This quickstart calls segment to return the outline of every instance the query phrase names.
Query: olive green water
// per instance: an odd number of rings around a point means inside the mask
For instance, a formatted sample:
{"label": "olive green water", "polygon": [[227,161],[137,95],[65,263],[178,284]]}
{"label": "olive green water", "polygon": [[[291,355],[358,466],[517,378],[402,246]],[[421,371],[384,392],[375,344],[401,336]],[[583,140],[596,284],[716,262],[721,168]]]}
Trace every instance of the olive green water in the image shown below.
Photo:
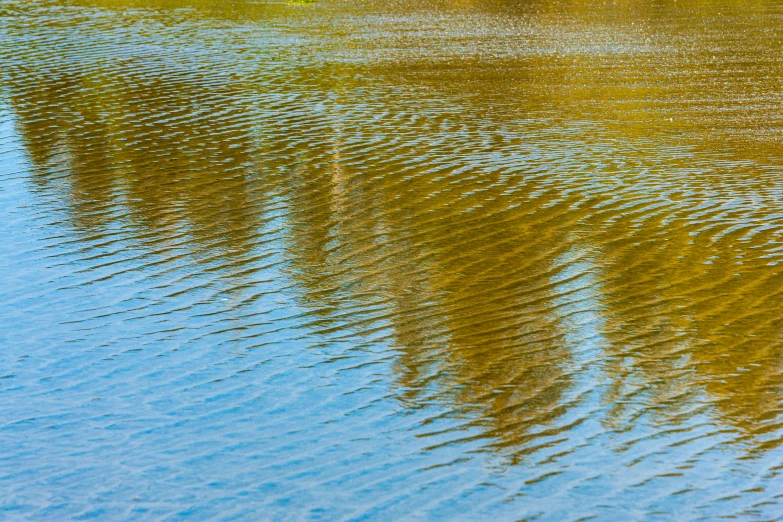
{"label": "olive green water", "polygon": [[310,519],[615,520],[783,519],[783,176],[783,3],[761,1],[549,2],[442,0],[423,2],[325,0],[309,5],[210,0],[0,0],[0,518],[46,520]]}

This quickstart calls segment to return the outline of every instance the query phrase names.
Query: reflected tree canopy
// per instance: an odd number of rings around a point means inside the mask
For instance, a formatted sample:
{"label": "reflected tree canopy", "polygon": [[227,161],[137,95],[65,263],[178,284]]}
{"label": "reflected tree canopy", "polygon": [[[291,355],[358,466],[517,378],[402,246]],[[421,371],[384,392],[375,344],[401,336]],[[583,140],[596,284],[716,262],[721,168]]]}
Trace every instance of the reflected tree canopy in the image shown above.
{"label": "reflected tree canopy", "polygon": [[[510,2],[447,2],[450,15],[426,17],[425,37],[404,33],[413,21],[389,18],[389,6],[378,7],[373,26],[356,29],[352,19],[328,26],[334,11],[295,14],[297,37],[284,4],[189,2],[181,26],[176,23],[183,2],[127,2],[136,9],[118,23],[123,29],[90,52],[70,52],[71,30],[96,31],[106,27],[105,2],[69,2],[104,14],[37,29],[50,35],[23,52],[5,74],[9,102],[33,172],[31,183],[42,198],[60,198],[71,228],[91,239],[120,227],[135,243],[183,243],[199,269],[243,273],[244,265],[272,251],[282,256],[279,278],[290,278],[307,330],[360,347],[386,344],[394,354],[394,388],[403,406],[416,410],[434,403],[488,440],[485,447],[520,460],[542,433],[558,434],[584,421],[592,411],[580,407],[598,395],[605,428],[622,432],[641,420],[671,427],[695,411],[706,412],[752,441],[751,452],[777,447],[780,400],[781,321],[777,305],[783,288],[777,262],[780,239],[780,182],[759,166],[772,154],[751,137],[765,104],[712,106],[729,94],[741,99],[754,89],[769,90],[779,76],[763,58],[780,50],[755,39],[756,64],[743,47],[732,52],[745,18],[719,15],[700,52],[737,66],[721,83],[698,80],[717,62],[705,58],[687,79],[671,80],[691,65],[672,52],[659,59],[656,52],[693,38],[683,31],[679,3],[625,4],[599,21],[588,3],[515,2],[516,17],[497,18]],[[501,37],[476,40],[465,58],[449,23],[466,29],[477,17],[486,16]],[[360,52],[368,37],[393,27],[401,32],[392,65],[381,43]],[[146,48],[173,44],[184,50],[177,60],[160,61]],[[197,26],[201,19],[216,19],[237,31],[223,35]],[[237,20],[272,20],[252,38]],[[776,113],[763,130],[766,137],[778,131]],[[725,156],[707,155],[718,143],[728,143]],[[211,36],[211,49],[186,53]],[[53,41],[65,50],[60,56],[48,52]],[[720,7],[740,11],[744,2]],[[145,35],[141,24],[158,23]],[[267,238],[270,227],[284,239]]]}

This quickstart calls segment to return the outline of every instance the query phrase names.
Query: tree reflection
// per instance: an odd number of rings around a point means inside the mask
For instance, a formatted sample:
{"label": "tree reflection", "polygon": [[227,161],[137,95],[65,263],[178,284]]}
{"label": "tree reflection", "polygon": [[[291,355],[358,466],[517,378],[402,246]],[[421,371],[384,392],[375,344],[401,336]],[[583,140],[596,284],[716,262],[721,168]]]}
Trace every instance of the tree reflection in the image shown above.
{"label": "tree reflection", "polygon": [[158,71],[130,70],[108,70],[92,75],[69,72],[69,64],[65,61],[57,67],[49,67],[37,75],[22,68],[12,80],[12,101],[21,135],[34,167],[34,178],[40,189],[55,191],[67,199],[74,226],[89,235],[118,219],[138,228],[137,236],[168,236],[184,233],[200,246],[238,254],[248,254],[256,233],[256,214],[248,197],[248,189],[256,155],[250,129],[237,122],[248,110],[231,85],[208,88],[192,75]]}
{"label": "tree reflection", "polygon": [[[695,177],[688,162],[708,160],[685,156],[659,122],[643,120],[657,110],[652,102],[639,109],[640,95],[666,96],[665,77],[650,63],[623,56],[613,81],[600,81],[606,70],[592,65],[593,56],[532,56],[498,59],[491,68],[472,61],[451,70],[425,60],[387,68],[385,80],[397,74],[407,82],[374,85],[358,77],[367,69],[342,63],[287,63],[272,75],[268,64],[251,71],[253,81],[239,82],[203,56],[198,68],[129,59],[115,66],[98,49],[88,67],[74,65],[67,54],[43,59],[44,49],[28,49],[9,73],[8,90],[39,195],[62,198],[72,227],[89,240],[120,224],[137,243],[183,240],[202,270],[241,269],[257,251],[279,247],[284,258],[279,274],[292,279],[306,328],[327,340],[338,337],[357,343],[384,342],[396,349],[395,377],[400,399],[412,409],[436,402],[490,439],[488,446],[520,460],[541,431],[564,429],[563,414],[580,406],[577,390],[599,388],[608,413],[602,420],[610,429],[630,429],[641,414],[658,423],[677,423],[685,408],[706,400],[722,421],[762,440],[779,413],[780,320],[775,306],[783,289],[778,271],[769,267],[770,245],[779,241],[777,216],[768,216],[778,183],[745,162],[733,163],[744,184],[725,182],[726,169]],[[270,247],[260,231],[266,209],[274,209],[285,239]],[[497,68],[513,72],[505,90],[497,88]],[[606,108],[602,125],[580,123]],[[284,55],[286,39],[268,44]],[[754,202],[754,192],[766,187],[765,200]],[[573,76],[588,78],[562,89]]]}

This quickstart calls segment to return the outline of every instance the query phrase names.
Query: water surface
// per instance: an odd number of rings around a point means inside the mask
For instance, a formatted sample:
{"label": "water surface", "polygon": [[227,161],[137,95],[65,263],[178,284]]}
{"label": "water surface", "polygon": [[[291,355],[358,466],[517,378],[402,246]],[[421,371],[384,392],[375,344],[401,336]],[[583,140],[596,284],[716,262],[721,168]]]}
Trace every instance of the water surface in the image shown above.
{"label": "water surface", "polygon": [[783,5],[778,2],[437,0],[433,2],[324,0],[312,5],[214,0],[0,0],[0,471],[0,518],[45,520],[260,519],[670,520],[783,518],[783,362],[783,177]]}

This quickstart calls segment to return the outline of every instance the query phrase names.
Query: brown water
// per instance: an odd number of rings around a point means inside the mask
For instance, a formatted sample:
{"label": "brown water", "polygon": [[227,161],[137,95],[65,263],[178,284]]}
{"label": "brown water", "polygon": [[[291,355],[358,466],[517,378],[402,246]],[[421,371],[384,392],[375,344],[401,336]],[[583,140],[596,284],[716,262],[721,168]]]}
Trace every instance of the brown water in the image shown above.
{"label": "brown water", "polygon": [[552,2],[441,0],[430,2],[326,0],[310,5],[210,0],[0,0],[0,449],[0,519],[457,519],[476,520],[783,519],[783,264],[783,3],[762,1]]}

